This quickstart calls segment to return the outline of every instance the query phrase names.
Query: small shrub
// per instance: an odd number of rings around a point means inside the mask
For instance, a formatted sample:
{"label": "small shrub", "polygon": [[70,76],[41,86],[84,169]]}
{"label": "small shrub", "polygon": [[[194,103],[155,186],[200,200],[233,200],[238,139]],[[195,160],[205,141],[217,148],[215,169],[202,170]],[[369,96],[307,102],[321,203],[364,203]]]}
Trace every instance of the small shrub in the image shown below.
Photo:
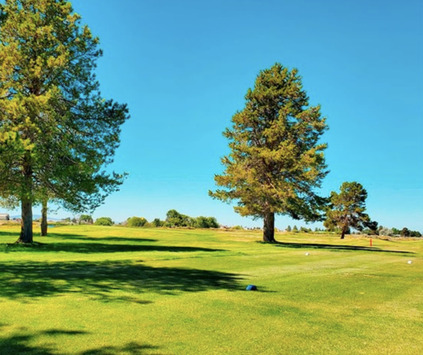
{"label": "small shrub", "polygon": [[165,222],[160,220],[159,218],[155,218],[152,222],[152,226],[155,227],[160,227],[164,226]]}
{"label": "small shrub", "polygon": [[408,228],[405,227],[401,230],[400,235],[404,237],[408,237],[410,236],[410,232]]}
{"label": "small shrub", "polygon": [[79,217],[79,224],[93,224],[93,219],[91,215],[83,214]]}
{"label": "small shrub", "polygon": [[107,226],[111,226],[115,224],[114,223],[110,217],[101,217],[97,219],[96,218],[95,225]]}
{"label": "small shrub", "polygon": [[238,225],[231,227],[231,229],[238,230],[244,230],[244,228],[242,226]]}
{"label": "small shrub", "polygon": [[418,237],[418,238],[422,237],[422,234],[418,231],[410,231],[410,237]]}
{"label": "small shrub", "polygon": [[146,225],[148,220],[143,217],[129,217],[127,221],[127,226],[130,227],[142,227]]}
{"label": "small shrub", "polygon": [[305,227],[301,227],[300,230],[300,232],[305,233],[313,232],[311,230],[311,229]]}
{"label": "small shrub", "polygon": [[217,222],[216,218],[212,217],[208,217],[200,216],[195,219],[195,227],[200,228],[219,228],[219,224]]}

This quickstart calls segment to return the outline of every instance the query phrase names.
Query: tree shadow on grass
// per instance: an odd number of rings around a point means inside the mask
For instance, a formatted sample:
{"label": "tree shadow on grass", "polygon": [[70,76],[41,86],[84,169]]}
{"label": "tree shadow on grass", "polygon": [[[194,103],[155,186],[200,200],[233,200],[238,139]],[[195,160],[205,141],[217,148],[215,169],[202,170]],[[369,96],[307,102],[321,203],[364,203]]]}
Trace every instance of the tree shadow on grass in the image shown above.
{"label": "tree shadow on grass", "polygon": [[[274,245],[278,247],[293,248],[305,248],[324,249],[346,251],[358,251],[379,252],[388,253],[411,254],[415,254],[414,252],[398,250],[387,250],[374,247],[357,246],[349,245],[324,244],[312,243],[296,243],[280,242],[276,242]],[[259,242],[262,243],[264,242]]]}
{"label": "tree shadow on grass", "polygon": [[35,239],[42,241],[42,242],[50,237],[58,239],[71,240],[93,241],[104,242],[128,242],[132,243],[147,242],[157,242],[157,239],[143,238],[138,238],[134,237],[134,238],[115,236],[95,237],[90,237],[83,235],[74,234],[70,234],[62,233],[64,234],[49,233],[48,237],[40,237]]}
{"label": "tree shadow on grass", "polygon": [[157,350],[158,347],[150,345],[142,345],[135,342],[131,342],[122,347],[107,346],[96,349],[89,350],[81,353],[80,355],[108,355],[123,354],[121,353],[134,355],[139,354],[151,353],[153,350]]}
{"label": "tree shadow on grass", "polygon": [[0,354],[30,354],[43,355],[58,354],[54,350],[53,346],[49,344],[44,346],[36,346],[30,345],[31,341],[35,338],[44,335],[56,336],[59,335],[67,335],[71,336],[87,334],[86,332],[80,331],[74,331],[54,329],[39,332],[35,334],[29,334],[26,329],[21,329],[19,334],[14,334],[7,337],[0,336]]}
{"label": "tree shadow on grass", "polygon": [[[132,243],[147,242],[156,242],[158,239],[143,238],[139,238],[135,237],[133,238],[116,236],[94,237],[90,237],[83,235],[79,234],[75,234],[61,233],[60,234],[54,233],[49,233],[48,236],[39,237],[38,233],[34,232],[34,241],[43,243],[47,241],[52,238],[56,239],[73,240],[89,241],[93,241],[104,242],[102,241],[111,242],[128,242]],[[0,236],[12,236],[18,239],[21,233],[14,231],[0,231]]]}
{"label": "tree shadow on grass", "polygon": [[20,234],[19,232],[13,231],[0,231],[0,236],[16,236],[18,238]]}
{"label": "tree shadow on grass", "polygon": [[[49,345],[37,346],[31,345],[32,340],[44,335],[53,336],[65,335],[72,336],[82,336],[89,333],[80,331],[53,329],[30,334],[24,328],[20,334],[15,334],[8,336],[0,336],[0,354],[20,354],[43,355],[49,355],[58,354],[57,349],[49,341]],[[135,342],[131,342],[121,347],[115,346],[107,346],[78,353],[80,355],[99,355],[120,354],[122,353],[134,355],[139,354],[143,354],[158,349],[158,347],[146,344],[140,344]]]}
{"label": "tree shadow on grass", "polygon": [[79,242],[61,243],[50,242],[48,243],[35,243],[27,245],[23,244],[3,244],[0,249],[5,252],[17,252],[26,251],[43,253],[44,252],[58,252],[81,253],[85,254],[102,253],[129,252],[170,252],[174,253],[183,252],[214,252],[225,251],[222,249],[217,249],[197,247],[181,246],[168,246],[150,245],[128,244],[111,244]]}
{"label": "tree shadow on grass", "polygon": [[91,298],[107,302],[117,301],[149,303],[138,298],[145,292],[174,295],[182,292],[197,292],[215,289],[235,290],[240,289],[239,283],[240,277],[235,274],[206,270],[182,268],[154,267],[144,265],[140,262],[118,261],[105,261],[97,262],[75,261],[73,262],[56,262],[52,263],[40,262],[28,262],[22,263],[10,262],[0,263],[0,285],[0,297],[14,299],[31,300],[35,298],[77,293],[83,294]]}

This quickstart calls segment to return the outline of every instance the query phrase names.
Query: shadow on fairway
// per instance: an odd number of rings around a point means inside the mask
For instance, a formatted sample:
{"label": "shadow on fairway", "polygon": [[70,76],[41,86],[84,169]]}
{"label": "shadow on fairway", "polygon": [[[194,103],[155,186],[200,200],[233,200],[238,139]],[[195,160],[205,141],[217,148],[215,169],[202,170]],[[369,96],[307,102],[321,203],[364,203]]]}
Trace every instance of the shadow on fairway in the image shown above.
{"label": "shadow on fairway", "polygon": [[[34,334],[29,334],[24,328],[21,334],[16,334],[4,337],[0,335],[0,354],[21,354],[44,355],[51,355],[59,353],[50,340],[48,345],[38,346],[31,345],[34,339],[44,335],[55,336],[61,335],[78,336],[84,336],[88,332],[78,331],[72,331],[56,329],[38,332]],[[139,344],[135,342],[131,342],[121,347],[107,346],[82,352],[75,354],[82,355],[95,355],[118,354],[124,353],[127,354],[141,354],[148,350],[158,350],[158,347],[146,344],[145,345]]]}
{"label": "shadow on fairway", "polygon": [[[182,268],[155,267],[145,266],[140,262],[118,261],[103,261],[97,262],[76,261],[72,262],[28,262],[22,263],[10,262],[0,263],[0,285],[0,297],[29,300],[36,298],[75,293],[83,294],[91,298],[108,302],[113,301],[136,302],[142,304],[150,302],[138,298],[145,292],[174,295],[183,292],[197,292],[215,289],[235,290],[240,288],[239,283],[240,277],[235,274],[206,270]],[[122,298],[122,292],[130,296]]]}
{"label": "shadow on fairway", "polygon": [[19,252],[23,251],[38,252],[58,252],[81,253],[87,254],[100,253],[131,252],[170,252],[174,253],[181,252],[214,252],[225,251],[221,249],[204,248],[200,247],[176,246],[143,245],[131,244],[110,244],[77,242],[73,243],[61,243],[52,242],[48,243],[34,243],[29,245],[19,244],[3,244],[0,249],[5,252]]}
{"label": "shadow on fairway", "polygon": [[96,349],[94,349],[80,353],[80,355],[99,355],[122,354],[129,354],[133,355],[146,353],[146,351],[151,352],[152,350],[156,350],[160,349],[156,346],[146,345],[142,345],[135,342],[132,342],[122,347],[107,346]]}
{"label": "shadow on fairway", "polygon": [[71,234],[61,234],[49,233],[48,237],[36,237],[36,240],[42,242],[50,237],[57,239],[72,240],[92,241],[107,242],[109,241],[114,242],[136,242],[134,243],[143,242],[156,242],[158,239],[138,238],[134,237],[134,238],[121,237],[117,236],[93,237],[88,237],[83,235]]}
{"label": "shadow on fairway", "polygon": [[0,231],[0,236],[16,236],[16,238],[18,238],[20,234],[19,232],[13,231]]}
{"label": "shadow on fairway", "polygon": [[[296,243],[280,242],[276,242],[274,245],[278,247],[295,248],[303,248],[326,249],[332,250],[351,251],[360,251],[379,252],[390,253],[411,254],[415,254],[414,252],[397,250],[386,250],[373,247],[356,246],[348,245],[325,244],[309,243]],[[264,242],[259,242],[262,243]]]}
{"label": "shadow on fairway", "polygon": [[[156,242],[158,239],[140,238],[136,238],[138,237],[131,238],[116,236],[94,237],[89,237],[84,235],[78,234],[71,234],[63,233],[59,234],[53,233],[49,233],[48,236],[41,237],[38,232],[34,231],[34,241],[43,243],[53,238],[56,239],[71,240],[94,241],[102,242],[106,241],[117,242]],[[11,236],[16,237],[16,241],[19,237],[20,233],[15,231],[8,232],[4,231],[0,231],[0,236]]]}

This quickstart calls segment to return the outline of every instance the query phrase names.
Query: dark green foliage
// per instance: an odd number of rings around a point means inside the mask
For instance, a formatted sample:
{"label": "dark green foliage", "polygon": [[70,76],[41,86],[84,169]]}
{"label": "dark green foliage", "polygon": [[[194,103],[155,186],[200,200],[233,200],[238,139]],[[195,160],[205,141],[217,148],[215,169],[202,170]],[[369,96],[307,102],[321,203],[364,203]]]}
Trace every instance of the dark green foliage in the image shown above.
{"label": "dark green foliage", "polygon": [[106,226],[110,226],[114,225],[114,223],[110,217],[101,217],[97,219],[96,218],[95,225]]}
{"label": "dark green foliage", "polygon": [[218,222],[217,222],[216,218],[212,217],[206,217],[202,216],[195,218],[182,214],[177,211],[173,209],[167,212],[166,220],[163,224],[167,227],[181,227],[204,228],[218,228],[219,226]]}
{"label": "dark green foliage", "polygon": [[378,235],[379,233],[378,222],[374,221],[370,221],[365,223],[364,222],[364,227],[365,226],[367,230],[366,234],[371,235]]}
{"label": "dark green foliage", "polygon": [[160,220],[159,218],[155,218],[152,222],[152,225],[155,227],[160,227],[164,226],[164,224],[165,222]]}
{"label": "dark green foliage", "polygon": [[131,217],[127,219],[127,226],[130,227],[142,227],[146,225],[148,221],[143,217]]}
{"label": "dark green foliage", "polygon": [[401,231],[400,235],[404,237],[408,237],[410,236],[410,232],[408,228],[404,227]]}
{"label": "dark green foliage", "polygon": [[197,228],[219,228],[219,225],[215,217],[208,217],[200,216],[195,219],[196,223],[195,223]]}
{"label": "dark green foliage", "polygon": [[398,235],[398,237],[401,233],[402,232],[398,229],[394,227],[393,226],[392,231],[393,235]]}
{"label": "dark green foliage", "polygon": [[184,215],[173,209],[167,212],[166,217],[165,225],[168,227],[194,227],[194,220],[190,217],[186,215]]}
{"label": "dark green foliage", "polygon": [[286,229],[287,232],[291,232],[292,229],[290,225],[288,225]]}
{"label": "dark green foliage", "polygon": [[247,90],[245,107],[231,118],[233,125],[224,132],[224,136],[229,139],[230,154],[222,159],[225,170],[223,174],[214,176],[216,183],[220,188],[209,195],[225,202],[238,201],[234,210],[244,216],[264,219],[263,238],[264,242],[274,242],[274,215],[279,214],[309,221],[319,220],[325,200],[318,196],[315,190],[320,187],[322,180],[327,173],[323,151],[327,145],[320,142],[320,138],[327,128],[325,120],[321,115],[319,106],[310,106],[306,92],[302,88],[301,78],[296,69],[290,71],[279,63],[268,69],[261,71],[256,79],[254,89]]}

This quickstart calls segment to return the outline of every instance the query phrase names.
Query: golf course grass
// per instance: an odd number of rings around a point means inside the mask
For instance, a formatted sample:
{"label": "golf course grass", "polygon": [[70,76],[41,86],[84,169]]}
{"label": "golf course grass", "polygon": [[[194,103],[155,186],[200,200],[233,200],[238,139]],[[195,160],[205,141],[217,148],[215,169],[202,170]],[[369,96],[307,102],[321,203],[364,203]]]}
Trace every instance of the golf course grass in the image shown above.
{"label": "golf course grass", "polygon": [[[260,231],[245,231],[158,229],[88,226],[59,226],[49,229],[49,237],[35,237],[37,244],[30,246],[12,244],[18,239],[18,227],[5,225],[0,228],[0,354],[333,354],[423,354],[423,240],[390,240],[374,239],[372,248],[367,237],[350,236],[343,240],[334,235],[277,233],[278,244],[262,244]],[[245,291],[248,284],[256,284],[258,291]]]}

